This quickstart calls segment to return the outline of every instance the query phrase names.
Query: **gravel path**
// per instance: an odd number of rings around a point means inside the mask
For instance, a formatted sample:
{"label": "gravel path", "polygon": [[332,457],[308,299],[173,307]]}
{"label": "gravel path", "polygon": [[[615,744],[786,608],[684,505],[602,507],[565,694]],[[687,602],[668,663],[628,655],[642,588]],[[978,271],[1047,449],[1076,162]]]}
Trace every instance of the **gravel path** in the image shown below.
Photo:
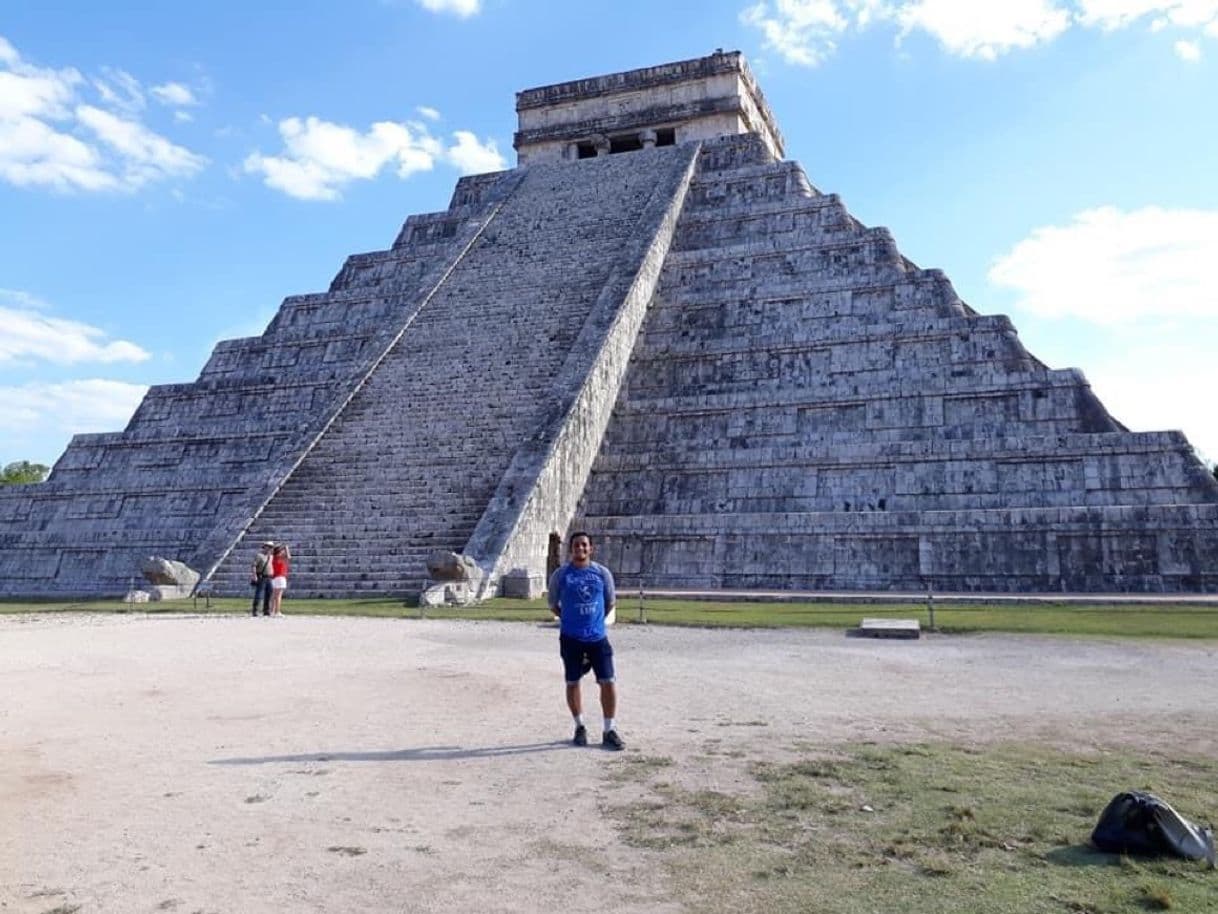
{"label": "gravel path", "polygon": [[860,640],[816,630],[736,631],[623,626],[613,632],[620,677],[620,728],[630,748],[623,754],[570,747],[555,629],[522,624],[369,619],[45,615],[0,617],[0,913],[181,911],[221,914],[424,911],[539,912],[593,905],[612,884],[618,912],[680,912],[653,853],[625,846],[600,810],[629,794],[629,766],[650,757],[672,758],[674,776],[725,789],[746,789],[746,763],[849,740],[1035,740],[1077,749],[1116,745],[1174,747],[1190,755],[1213,755],[1218,746],[1215,676],[1218,643],[1140,642],[1007,636],[933,636],[914,642]]}

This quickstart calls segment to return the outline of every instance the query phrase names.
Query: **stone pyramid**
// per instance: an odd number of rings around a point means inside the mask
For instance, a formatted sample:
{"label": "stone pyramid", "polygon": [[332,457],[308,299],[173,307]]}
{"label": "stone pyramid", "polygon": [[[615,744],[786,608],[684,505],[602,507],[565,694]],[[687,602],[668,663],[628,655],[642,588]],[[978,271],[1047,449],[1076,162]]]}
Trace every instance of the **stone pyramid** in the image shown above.
{"label": "stone pyramid", "polygon": [[[1218,486],[1179,432],[1130,433],[1106,411],[1078,370],[1050,370],[1024,349],[1007,317],[978,314],[960,300],[942,272],[919,268],[901,255],[887,229],[863,226],[783,155],[782,136],[741,54],[719,52],[708,57],[518,92],[517,169],[460,179],[447,211],[410,217],[390,249],[350,257],[325,293],[288,297],[262,336],[220,343],[194,383],[153,387],[123,432],[76,436],[44,484],[0,490],[0,595],[107,595],[125,592],[149,554],[184,561],[219,593],[243,593],[254,544],[268,538],[292,543],[295,595],[419,594],[451,601],[539,591],[555,540],[576,527],[592,531],[622,586],[847,590],[933,587],[943,591],[1218,591]],[[429,558],[447,553],[456,583]]]}

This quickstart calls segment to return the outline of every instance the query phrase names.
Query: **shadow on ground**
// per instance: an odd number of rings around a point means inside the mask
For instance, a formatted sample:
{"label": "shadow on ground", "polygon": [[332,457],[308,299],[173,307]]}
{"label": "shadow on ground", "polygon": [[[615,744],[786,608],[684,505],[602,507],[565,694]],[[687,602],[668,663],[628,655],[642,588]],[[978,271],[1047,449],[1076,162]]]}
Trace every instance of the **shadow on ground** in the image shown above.
{"label": "shadow on ground", "polygon": [[469,748],[457,746],[442,746],[380,751],[343,751],[255,757],[242,757],[210,760],[207,764],[220,765],[252,765],[286,763],[328,762],[339,761],[364,762],[437,761],[498,757],[527,754],[569,748],[573,748],[570,740],[557,740],[548,742],[531,744]]}
{"label": "shadow on ground", "polygon": [[1081,867],[1100,866],[1111,866],[1117,863],[1118,859],[1117,855],[1102,852],[1087,844],[1080,844],[1056,848],[1046,853],[1043,858],[1048,862],[1061,866]]}

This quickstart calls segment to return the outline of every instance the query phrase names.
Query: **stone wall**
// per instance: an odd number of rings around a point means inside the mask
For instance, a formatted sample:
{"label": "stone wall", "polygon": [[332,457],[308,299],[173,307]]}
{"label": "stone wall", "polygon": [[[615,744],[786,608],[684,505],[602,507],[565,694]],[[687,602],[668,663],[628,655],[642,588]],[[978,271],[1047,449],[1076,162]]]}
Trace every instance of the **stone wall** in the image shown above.
{"label": "stone wall", "polygon": [[1136,592],[1215,592],[1218,588],[1213,559],[1218,547],[1213,505],[1169,505],[1152,507],[1020,509],[986,511],[645,515],[580,520],[597,536],[597,557],[614,569],[622,587],[672,588],[848,591],[855,590],[920,590],[929,585],[940,592]]}
{"label": "stone wall", "polygon": [[887,230],[867,228],[851,217],[837,196],[818,193],[794,164],[729,158],[755,142],[745,137],[709,145],[695,181],[574,524],[599,536],[599,553],[627,586],[808,589],[920,588],[926,583],[948,590],[1218,590],[1218,487],[1179,432],[1132,434],[1108,414],[1078,370],[1050,371],[1024,348],[1007,317],[979,315],[958,298],[941,272],[920,269],[901,256]]}

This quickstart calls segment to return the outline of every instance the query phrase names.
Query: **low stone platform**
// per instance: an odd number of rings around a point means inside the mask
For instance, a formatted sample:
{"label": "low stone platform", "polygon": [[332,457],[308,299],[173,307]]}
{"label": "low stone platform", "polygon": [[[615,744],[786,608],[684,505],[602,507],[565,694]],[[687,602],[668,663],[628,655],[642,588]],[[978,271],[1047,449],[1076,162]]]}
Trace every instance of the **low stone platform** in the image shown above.
{"label": "low stone platform", "polygon": [[857,628],[848,631],[848,636],[885,639],[915,640],[920,638],[921,631],[919,622],[915,619],[890,619],[864,618]]}

